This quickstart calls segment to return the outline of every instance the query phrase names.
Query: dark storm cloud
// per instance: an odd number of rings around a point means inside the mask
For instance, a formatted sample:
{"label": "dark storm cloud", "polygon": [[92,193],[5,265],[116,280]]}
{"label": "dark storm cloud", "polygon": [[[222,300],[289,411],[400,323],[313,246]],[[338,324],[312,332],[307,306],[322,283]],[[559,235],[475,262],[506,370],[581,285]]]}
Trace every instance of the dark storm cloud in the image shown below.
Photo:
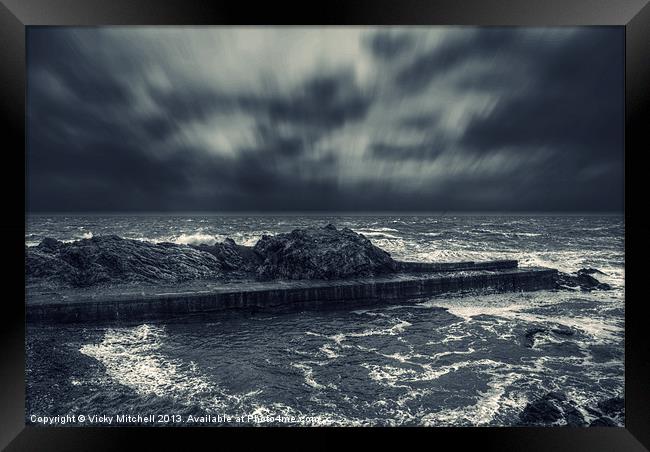
{"label": "dark storm cloud", "polygon": [[534,193],[546,193],[545,205],[559,205],[567,209],[567,199],[578,198],[582,209],[597,209],[602,206],[622,206],[623,166],[623,34],[602,28],[577,33],[553,51],[535,53],[533,48],[521,55],[522,64],[528,64],[530,76],[528,88],[502,97],[488,116],[474,118],[469,124],[460,142],[470,150],[483,153],[508,148],[519,154],[542,148],[546,151],[546,163],[536,165],[527,172],[527,190]]}
{"label": "dark storm cloud", "polygon": [[374,156],[384,159],[391,160],[415,160],[424,161],[434,159],[446,150],[447,142],[443,139],[429,139],[422,143],[414,145],[394,145],[382,143],[377,143],[372,146],[372,152]]}
{"label": "dark storm cloud", "polygon": [[[205,121],[216,115],[226,116],[241,111],[256,118],[260,123],[256,128],[262,140],[270,140],[266,145],[274,147],[278,139],[265,124],[269,122],[290,124],[294,127],[300,127],[303,135],[309,133],[313,137],[317,137],[332,130],[343,126],[348,122],[363,119],[373,100],[359,89],[351,74],[343,72],[328,74],[319,74],[308,80],[289,95],[270,92],[255,95],[239,92],[222,92],[210,86],[187,86],[164,92],[151,87],[148,93],[156,104],[158,111],[155,116],[142,120],[143,127],[151,136],[165,138],[185,124],[194,121]],[[288,152],[297,146],[299,139],[293,138],[284,140],[289,147]]]}
{"label": "dark storm cloud", "polygon": [[371,102],[370,98],[363,95],[356,86],[351,74],[346,73],[332,76],[319,76],[308,81],[297,98],[287,98],[277,97],[268,101],[268,112],[273,119],[300,124],[328,128],[339,127],[349,120],[361,119],[367,112]]}
{"label": "dark storm cloud", "polygon": [[521,64],[528,65],[530,76],[528,89],[504,96],[490,115],[484,118],[475,118],[464,135],[463,141],[474,148],[482,150],[506,146],[525,148],[529,146],[547,146],[571,152],[569,148],[582,148],[584,156],[617,156],[612,150],[621,149],[623,118],[623,33],[613,34],[606,28],[577,33],[554,52],[534,52],[539,46],[529,42],[529,49],[520,56]]}
{"label": "dark storm cloud", "polygon": [[368,45],[373,55],[379,58],[393,58],[399,55],[413,46],[415,42],[414,37],[406,33],[396,34],[385,32],[378,32],[371,37],[368,41]]}
{"label": "dark storm cloud", "polygon": [[527,36],[526,29],[514,28],[484,28],[475,30],[469,30],[465,33],[454,36],[444,40],[442,44],[416,58],[405,67],[400,70],[396,78],[397,82],[407,92],[417,92],[424,88],[434,79],[442,75],[461,64],[474,59],[490,59],[500,55],[505,55],[514,59],[521,57],[530,58],[529,50],[537,53],[540,49],[533,46],[527,49],[525,44]]}
{"label": "dark storm cloud", "polygon": [[422,131],[428,131],[433,130],[439,118],[439,114],[435,113],[429,113],[431,114],[419,115],[415,115],[407,117],[401,120],[400,123],[402,126],[408,129],[412,129]]}
{"label": "dark storm cloud", "polygon": [[35,211],[100,210],[532,210],[619,209],[622,199],[622,31],[605,28],[543,34],[522,29],[470,29],[432,35],[425,29],[328,31],[330,40],[310,31],[267,31],[247,42],[249,31],[215,30],[183,30],[73,29],[35,28],[28,31],[28,208]]}
{"label": "dark storm cloud", "polygon": [[[428,86],[455,70],[459,71],[448,86],[466,92],[490,93],[497,97],[496,106],[486,115],[474,115],[455,145],[469,155],[496,153],[531,154],[542,148],[545,158],[523,163],[520,174],[509,175],[509,187],[535,209],[585,209],[618,208],[622,207],[623,163],[623,32],[609,28],[581,29],[561,39],[542,39],[522,29],[486,28],[470,35],[450,38],[434,49],[416,58],[397,72],[395,80],[400,89],[409,95],[420,95]],[[411,160],[415,155],[424,158],[431,155],[425,146],[405,146],[403,150],[381,147],[374,149],[376,155],[392,159]],[[487,70],[459,70],[465,64],[492,61]],[[424,131],[430,124],[425,116],[413,118],[413,126],[422,125]],[[521,203],[508,199],[508,205],[514,206]]]}

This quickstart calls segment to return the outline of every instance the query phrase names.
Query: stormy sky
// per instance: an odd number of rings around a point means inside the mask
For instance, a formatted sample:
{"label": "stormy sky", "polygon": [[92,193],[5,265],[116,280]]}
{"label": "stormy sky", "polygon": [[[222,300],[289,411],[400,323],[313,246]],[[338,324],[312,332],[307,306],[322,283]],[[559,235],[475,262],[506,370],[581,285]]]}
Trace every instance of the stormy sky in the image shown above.
{"label": "stormy sky", "polygon": [[623,207],[623,111],[624,29],[612,27],[551,28],[393,27],[333,28],[117,27],[77,28],[29,27],[27,38],[28,77],[27,110],[27,198],[29,211],[511,211],[620,211]]}

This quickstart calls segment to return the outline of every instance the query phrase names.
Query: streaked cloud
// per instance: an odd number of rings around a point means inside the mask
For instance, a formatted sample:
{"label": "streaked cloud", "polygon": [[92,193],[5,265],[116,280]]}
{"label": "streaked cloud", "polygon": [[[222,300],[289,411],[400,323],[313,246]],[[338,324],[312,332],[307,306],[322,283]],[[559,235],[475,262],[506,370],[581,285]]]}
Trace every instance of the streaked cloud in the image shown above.
{"label": "streaked cloud", "polygon": [[623,29],[612,27],[548,28],[400,27],[236,27],[117,27],[77,28],[37,27],[28,30],[28,201],[31,211],[100,210],[619,210],[623,201]]}

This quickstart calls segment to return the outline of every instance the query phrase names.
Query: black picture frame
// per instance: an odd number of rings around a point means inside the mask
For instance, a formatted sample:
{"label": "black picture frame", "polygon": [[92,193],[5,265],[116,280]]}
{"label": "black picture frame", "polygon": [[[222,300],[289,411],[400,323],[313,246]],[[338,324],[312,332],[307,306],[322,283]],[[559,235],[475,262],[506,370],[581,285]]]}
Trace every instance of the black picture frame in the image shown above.
{"label": "black picture frame", "polygon": [[[516,25],[527,26],[616,25],[625,27],[626,42],[625,169],[626,320],[625,374],[626,428],[417,428],[406,431],[408,438],[433,447],[447,443],[458,449],[471,444],[482,449],[540,451],[544,450],[635,451],[650,448],[650,343],[647,339],[643,297],[631,299],[629,289],[642,286],[643,282],[633,272],[643,269],[640,252],[646,233],[631,224],[632,194],[639,193],[630,186],[635,172],[644,171],[637,158],[648,149],[647,113],[650,90],[650,6],[646,0],[483,0],[471,1],[383,0],[306,2],[301,5],[240,1],[108,0],[2,0],[0,7],[0,107],[4,141],[2,186],[5,202],[4,217],[0,225],[3,231],[5,264],[3,272],[4,298],[2,305],[0,396],[2,403],[0,427],[0,446],[12,450],[111,450],[145,440],[151,450],[156,442],[170,447],[172,439],[184,442],[191,438],[209,435],[212,446],[226,445],[223,435],[235,435],[240,445],[260,433],[273,436],[279,431],[292,435],[291,444],[306,447],[327,447],[331,428],[305,429],[255,429],[255,435],[237,429],[63,428],[26,427],[24,422],[25,394],[24,339],[24,252],[26,168],[25,151],[25,31],[29,25],[289,25]],[[375,442],[385,442],[387,435],[404,429],[377,429],[362,431]],[[318,436],[317,440],[305,438],[305,434]],[[347,434],[358,429],[338,429]]]}

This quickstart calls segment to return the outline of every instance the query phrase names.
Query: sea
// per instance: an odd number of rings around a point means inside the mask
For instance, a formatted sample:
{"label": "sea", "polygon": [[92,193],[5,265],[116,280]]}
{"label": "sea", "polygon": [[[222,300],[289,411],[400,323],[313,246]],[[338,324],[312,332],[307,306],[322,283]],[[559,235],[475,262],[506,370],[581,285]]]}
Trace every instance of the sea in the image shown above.
{"label": "sea", "polygon": [[[287,312],[231,312],[179,317],[161,321],[66,324],[28,324],[26,330],[26,423],[39,424],[49,417],[76,416],[74,425],[174,425],[507,426],[516,425],[526,404],[552,391],[564,392],[589,423],[597,402],[624,394],[625,266],[623,215],[371,214],[198,214],[28,215],[25,244],[32,247],[46,237],[69,241],[111,234],[138,240],[184,244],[211,243],[230,237],[240,244],[253,245],[262,235],[288,232],[296,228],[327,225],[351,228],[400,260],[435,262],[467,260],[518,259],[520,266],[546,266],[570,273],[586,267],[601,270],[596,279],[611,285],[613,290],[587,292],[567,290],[494,294],[470,293],[415,299],[396,305]],[[537,329],[531,340],[526,334]]]}

